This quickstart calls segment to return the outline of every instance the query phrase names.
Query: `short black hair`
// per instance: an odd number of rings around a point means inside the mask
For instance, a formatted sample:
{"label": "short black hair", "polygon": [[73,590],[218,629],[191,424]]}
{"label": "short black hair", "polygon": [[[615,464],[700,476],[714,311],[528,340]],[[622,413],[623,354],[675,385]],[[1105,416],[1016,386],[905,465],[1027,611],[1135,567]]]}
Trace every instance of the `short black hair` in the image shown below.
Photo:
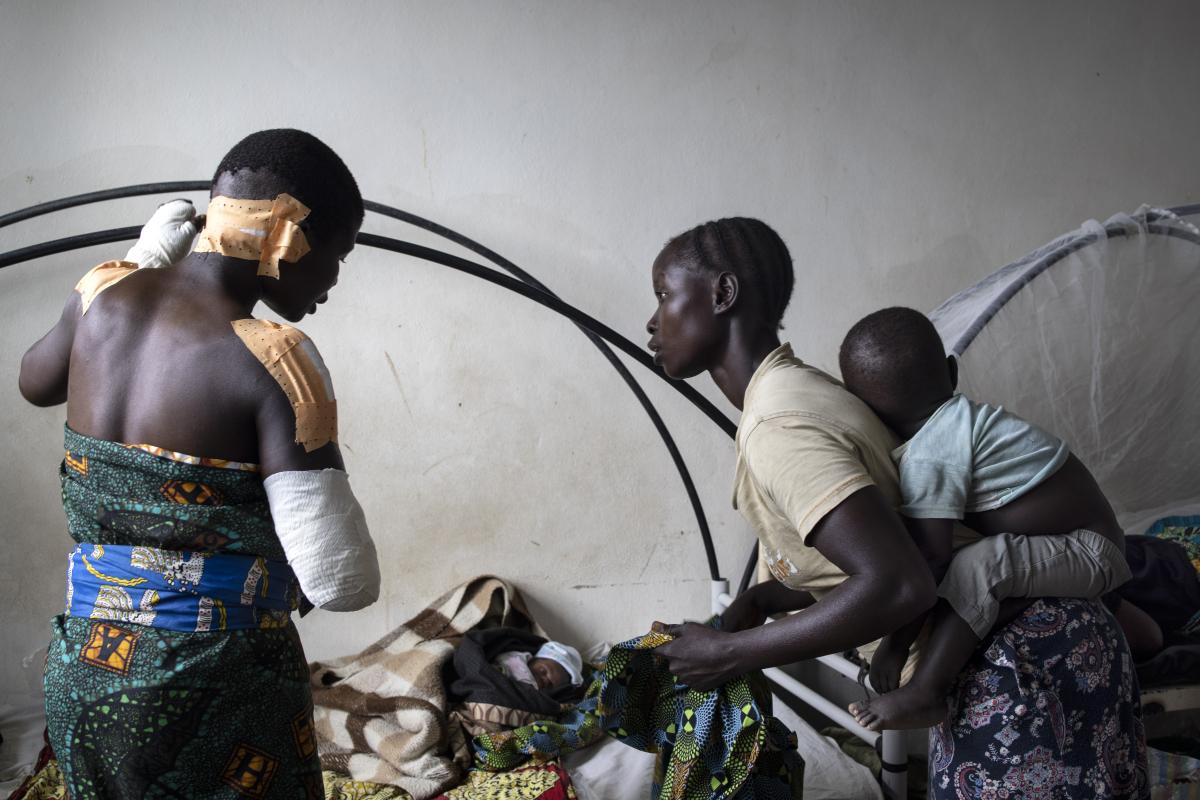
{"label": "short black hair", "polygon": [[883,402],[901,418],[918,411],[938,396],[954,389],[949,383],[944,345],[932,322],[921,312],[906,307],[890,307],[871,313],[855,324],[846,335],[839,352],[839,365],[843,379],[848,388],[874,408]]}
{"label": "short black hair", "polygon": [[754,292],[759,299],[773,329],[782,327],[781,321],[792,294],[794,283],[793,263],[788,248],[778,233],[761,220],[744,217],[730,217],[704,223],[669,240],[665,248],[678,257],[688,260],[698,268],[711,273],[729,272],[737,276],[742,289]]}
{"label": "short black hair", "polygon": [[235,174],[240,169],[267,170],[280,180],[278,192],[288,192],[312,210],[308,225],[325,234],[360,228],[364,215],[363,201],[355,179],[341,158],[327,145],[311,134],[295,129],[280,128],[259,131],[243,138],[224,157],[214,173],[213,184],[225,173]]}

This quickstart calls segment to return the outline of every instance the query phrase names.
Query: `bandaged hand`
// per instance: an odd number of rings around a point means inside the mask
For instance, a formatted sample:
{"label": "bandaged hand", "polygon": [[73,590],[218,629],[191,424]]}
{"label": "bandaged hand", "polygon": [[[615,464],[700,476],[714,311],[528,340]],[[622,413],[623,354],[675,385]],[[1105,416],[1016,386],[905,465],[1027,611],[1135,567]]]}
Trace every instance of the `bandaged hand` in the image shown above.
{"label": "bandaged hand", "polygon": [[202,226],[202,219],[191,202],[184,199],[176,199],[160,205],[142,229],[138,241],[127,253],[125,260],[137,264],[142,268],[159,268],[171,266],[190,252],[195,238]]}

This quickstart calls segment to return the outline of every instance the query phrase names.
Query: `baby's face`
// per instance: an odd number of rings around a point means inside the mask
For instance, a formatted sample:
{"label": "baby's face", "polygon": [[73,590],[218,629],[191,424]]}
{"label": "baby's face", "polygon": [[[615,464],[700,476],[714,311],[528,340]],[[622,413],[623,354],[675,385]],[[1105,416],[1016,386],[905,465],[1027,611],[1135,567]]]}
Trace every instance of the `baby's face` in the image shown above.
{"label": "baby's face", "polygon": [[529,669],[536,679],[538,688],[542,690],[552,689],[567,685],[570,681],[570,676],[562,666],[553,660],[545,658],[532,658],[528,663]]}

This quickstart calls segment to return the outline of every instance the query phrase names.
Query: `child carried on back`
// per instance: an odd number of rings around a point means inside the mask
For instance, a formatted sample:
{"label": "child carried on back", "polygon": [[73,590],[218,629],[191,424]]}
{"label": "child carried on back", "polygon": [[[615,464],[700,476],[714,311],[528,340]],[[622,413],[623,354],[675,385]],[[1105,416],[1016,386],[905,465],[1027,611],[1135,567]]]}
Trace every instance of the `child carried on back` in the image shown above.
{"label": "child carried on back", "polygon": [[[957,675],[994,624],[1010,620],[1038,596],[1096,598],[1129,580],[1121,527],[1094,478],[1061,440],[1004,410],[955,393],[958,363],[945,355],[941,339],[926,316],[907,308],[889,308],[869,315],[853,327],[842,344],[839,358],[844,384],[905,441],[892,454],[898,466],[902,499],[899,511],[940,584],[929,637],[910,683],[899,686],[899,675],[924,621],[920,619],[882,640],[871,663],[871,683],[883,696],[849,708],[861,724],[871,729],[924,727],[940,722],[947,714],[947,699]],[[984,539],[952,553],[953,528],[958,520],[982,535]]]}

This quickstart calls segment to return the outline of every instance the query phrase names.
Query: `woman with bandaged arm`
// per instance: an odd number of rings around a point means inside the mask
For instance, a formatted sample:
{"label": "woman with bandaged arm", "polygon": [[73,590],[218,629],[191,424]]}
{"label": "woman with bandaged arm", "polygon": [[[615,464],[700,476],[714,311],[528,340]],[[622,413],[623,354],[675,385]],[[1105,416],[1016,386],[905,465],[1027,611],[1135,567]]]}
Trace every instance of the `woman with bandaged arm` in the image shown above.
{"label": "woman with bandaged arm", "polygon": [[326,300],[363,219],[363,204],[355,181],[338,156],[319,140],[298,130],[269,130],[250,135],[231,150],[217,169],[204,227],[192,248],[199,218],[185,200],[161,206],[125,260],[102,263],[79,280],[57,324],[27,352],[21,364],[20,391],[35,406],[67,403],[66,452],[61,471],[69,533],[78,544],[67,560],[66,612],[53,620],[44,681],[49,739],[73,797],[201,796],[206,797],[323,797],[306,661],[291,615],[304,599],[327,610],[353,611],[376,601],[380,579],[376,554],[337,447],[336,403],[328,373],[312,341],[294,328],[250,316],[260,301],[288,321],[298,321]]}

